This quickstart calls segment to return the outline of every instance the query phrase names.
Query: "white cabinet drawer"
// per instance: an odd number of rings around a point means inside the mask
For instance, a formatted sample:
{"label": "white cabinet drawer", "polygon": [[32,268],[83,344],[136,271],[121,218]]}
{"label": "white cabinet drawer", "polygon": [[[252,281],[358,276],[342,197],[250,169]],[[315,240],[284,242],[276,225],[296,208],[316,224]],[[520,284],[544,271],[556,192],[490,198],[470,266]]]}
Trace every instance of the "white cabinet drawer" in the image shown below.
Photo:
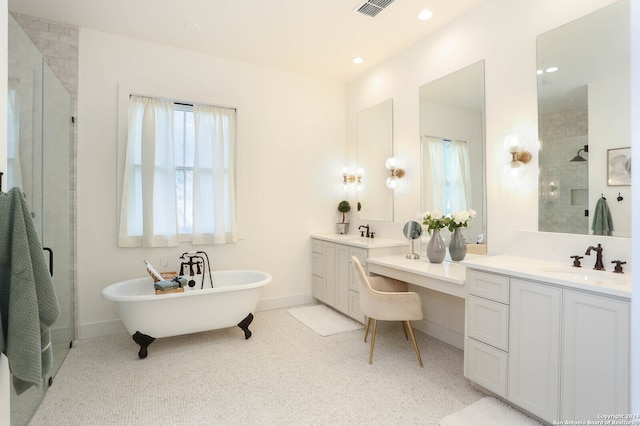
{"label": "white cabinet drawer", "polygon": [[312,255],[312,274],[315,276],[320,277],[324,277],[324,256],[325,255],[314,252]]}
{"label": "white cabinet drawer", "polygon": [[467,282],[469,295],[470,294],[478,296],[488,299],[507,304],[509,303],[509,277],[495,274],[487,273],[469,269],[467,272]]}
{"label": "white cabinet drawer", "polygon": [[356,271],[351,261],[351,257],[356,256],[365,270],[365,273],[367,273],[366,267],[367,249],[355,248],[351,247],[349,250],[349,259],[350,263],[349,268],[350,273],[349,278],[349,290],[352,291],[359,292],[359,283]]}
{"label": "white cabinet drawer", "polygon": [[360,309],[360,305],[359,292],[349,291],[349,316],[350,316],[360,322],[364,323],[364,315]]}
{"label": "white cabinet drawer", "polygon": [[500,303],[473,296],[469,296],[466,301],[467,335],[480,341],[500,349],[504,351],[508,351],[508,330],[509,306]]}
{"label": "white cabinet drawer", "polygon": [[314,297],[322,301],[326,301],[325,283],[324,279],[320,277],[314,276],[312,278],[312,293]]}
{"label": "white cabinet drawer", "polygon": [[364,269],[366,267],[367,253],[367,249],[349,247],[349,260],[353,256],[357,257]]}
{"label": "white cabinet drawer", "polygon": [[316,239],[312,239],[312,251],[315,253],[323,253],[324,249],[324,243],[321,241]]}
{"label": "white cabinet drawer", "polygon": [[465,348],[465,376],[472,381],[492,392],[505,398],[507,394],[507,370],[508,354],[505,352],[467,337]]}

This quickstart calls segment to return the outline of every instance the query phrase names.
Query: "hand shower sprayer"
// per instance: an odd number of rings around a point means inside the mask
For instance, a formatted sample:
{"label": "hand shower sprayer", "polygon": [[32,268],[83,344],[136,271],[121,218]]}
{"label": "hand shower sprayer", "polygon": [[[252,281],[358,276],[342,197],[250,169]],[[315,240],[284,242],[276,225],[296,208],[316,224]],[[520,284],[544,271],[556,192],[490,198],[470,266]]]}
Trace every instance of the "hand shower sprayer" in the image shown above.
{"label": "hand shower sprayer", "polygon": [[[210,264],[207,253],[203,251],[190,251],[182,254],[179,258],[183,260],[180,266],[180,274],[182,277],[185,273],[185,267],[189,267],[189,276],[190,278],[188,282],[189,287],[194,287],[196,283],[194,279],[195,275],[202,275],[201,290],[204,286],[205,271],[208,269],[211,286],[213,288]],[[206,257],[206,266],[204,262]]]}

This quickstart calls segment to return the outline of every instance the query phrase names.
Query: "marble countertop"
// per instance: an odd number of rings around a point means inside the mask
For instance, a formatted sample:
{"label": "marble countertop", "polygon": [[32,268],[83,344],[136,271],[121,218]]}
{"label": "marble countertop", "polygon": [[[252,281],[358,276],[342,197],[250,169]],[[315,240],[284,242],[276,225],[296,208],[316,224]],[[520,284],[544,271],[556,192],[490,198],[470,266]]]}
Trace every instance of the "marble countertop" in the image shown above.
{"label": "marble countertop", "polygon": [[569,264],[508,255],[498,255],[494,256],[482,256],[466,259],[461,262],[461,266],[487,272],[497,273],[561,286],[569,288],[573,288],[627,299],[631,299],[632,281],[630,273],[617,274],[613,272],[611,267],[604,271],[597,271],[588,266],[580,268],[574,268]]}
{"label": "marble countertop", "polygon": [[312,234],[311,237],[313,238],[331,242],[344,244],[356,247],[367,248],[393,247],[400,246],[408,246],[410,241],[406,240],[403,241],[383,238],[371,238],[361,237],[355,234]]}

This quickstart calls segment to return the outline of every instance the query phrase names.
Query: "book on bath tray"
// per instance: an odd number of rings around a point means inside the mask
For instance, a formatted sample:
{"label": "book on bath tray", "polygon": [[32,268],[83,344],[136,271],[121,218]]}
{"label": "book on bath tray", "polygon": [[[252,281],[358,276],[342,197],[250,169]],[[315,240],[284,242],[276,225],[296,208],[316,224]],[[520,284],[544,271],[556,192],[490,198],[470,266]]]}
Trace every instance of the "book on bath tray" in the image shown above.
{"label": "book on bath tray", "polygon": [[176,272],[158,272],[148,260],[144,260],[147,271],[154,281],[155,294],[162,294],[180,292],[184,292],[184,284],[186,283],[186,279],[178,277]]}

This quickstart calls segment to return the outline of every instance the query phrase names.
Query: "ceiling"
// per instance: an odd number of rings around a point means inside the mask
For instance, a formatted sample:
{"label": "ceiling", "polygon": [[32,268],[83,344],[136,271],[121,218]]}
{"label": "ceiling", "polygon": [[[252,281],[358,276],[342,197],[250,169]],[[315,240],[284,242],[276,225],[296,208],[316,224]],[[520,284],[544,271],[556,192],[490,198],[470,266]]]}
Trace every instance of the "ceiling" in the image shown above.
{"label": "ceiling", "polygon": [[558,71],[550,73],[545,72],[538,75],[538,95],[541,112],[550,113],[582,106],[586,107],[588,92],[587,86],[591,83],[608,79],[619,73],[628,72],[630,65],[629,59],[630,37],[629,2],[617,2],[599,10],[542,34],[537,37],[537,68],[542,71],[551,66],[558,67]]}
{"label": "ceiling", "polygon": [[[308,0],[57,0],[9,0],[8,5],[11,12],[162,44],[337,81],[348,81],[447,24],[481,4],[485,0],[396,0],[373,18],[353,11],[363,0],[324,0],[318,3]],[[424,9],[432,10],[434,16],[426,21],[417,20],[417,14]],[[364,57],[365,63],[356,66],[350,61],[357,56]]]}

